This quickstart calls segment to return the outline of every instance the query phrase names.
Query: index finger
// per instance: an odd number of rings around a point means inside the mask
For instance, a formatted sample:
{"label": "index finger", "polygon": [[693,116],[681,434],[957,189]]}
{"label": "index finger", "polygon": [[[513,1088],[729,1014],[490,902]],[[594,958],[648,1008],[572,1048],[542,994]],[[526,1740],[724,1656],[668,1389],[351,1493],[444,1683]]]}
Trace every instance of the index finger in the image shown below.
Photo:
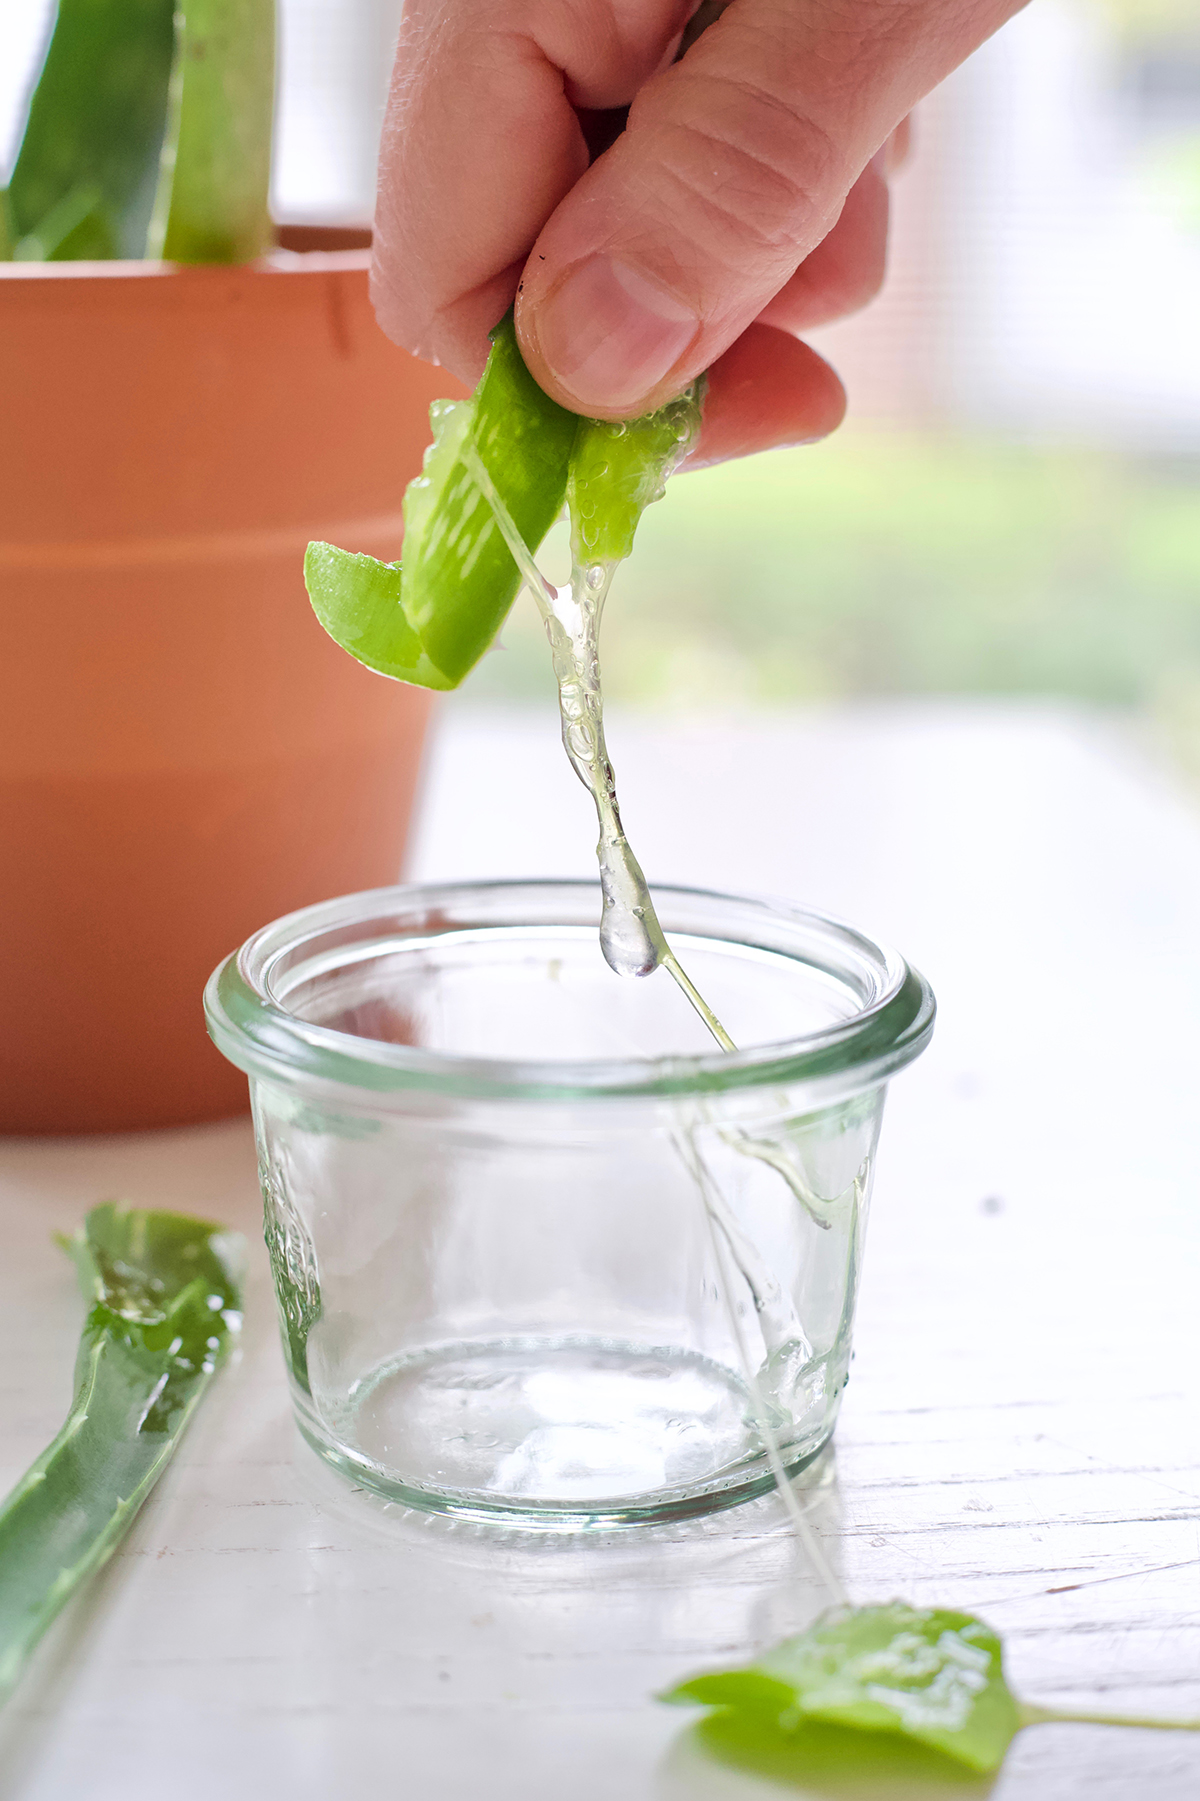
{"label": "index finger", "polygon": [[371,294],[383,329],[409,351],[445,365],[471,384],[482,373],[489,331],[512,303],[524,264],[545,222],[588,167],[588,150],[575,108],[624,105],[670,52],[691,8],[686,0],[597,0],[590,8],[555,0],[412,0],[405,8],[381,148]]}

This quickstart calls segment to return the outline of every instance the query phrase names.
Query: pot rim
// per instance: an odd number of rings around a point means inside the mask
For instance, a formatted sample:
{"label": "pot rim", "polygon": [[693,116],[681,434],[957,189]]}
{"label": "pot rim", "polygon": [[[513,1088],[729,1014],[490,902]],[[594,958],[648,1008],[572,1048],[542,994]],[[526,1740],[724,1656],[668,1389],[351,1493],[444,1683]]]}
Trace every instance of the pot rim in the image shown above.
{"label": "pot rim", "polygon": [[595,882],[554,879],[401,884],[339,898],[299,910],[261,929],[213,972],[203,996],[208,1029],[219,1050],[251,1077],[336,1085],[374,1095],[418,1090],[463,1099],[585,1100],[607,1096],[680,1096],[803,1081],[849,1094],[877,1086],[918,1055],[930,1039],[937,1007],[929,983],[895,951],[838,919],[782,901],[737,896],[691,887],[654,884],[661,911],[675,916],[664,929],[785,956],[862,990],[863,1004],[852,1015],[818,1031],[729,1053],[579,1061],[518,1061],[458,1055],[358,1036],[301,1019],[280,1002],[275,991],[287,970],[317,960],[320,941],[366,954],[364,945],[407,940],[415,951],[433,935],[501,926],[506,920],[488,913],[488,902],[511,913],[508,925],[595,927],[599,889]]}
{"label": "pot rim", "polygon": [[238,264],[184,264],[144,259],[121,259],[36,262],[0,262],[0,282],[24,283],[29,281],[138,280],[209,281],[225,278],[308,274],[325,272],[370,270],[370,249],[294,250],[276,247],[257,259]]}
{"label": "pot rim", "polygon": [[213,275],[311,273],[332,270],[369,271],[373,233],[372,222],[359,220],[317,221],[291,220],[276,222],[277,243],[261,257],[244,263],[182,264],[156,259],[120,259],[13,262],[0,262],[0,278],[18,281],[26,279],[136,279],[144,276],[213,279]]}

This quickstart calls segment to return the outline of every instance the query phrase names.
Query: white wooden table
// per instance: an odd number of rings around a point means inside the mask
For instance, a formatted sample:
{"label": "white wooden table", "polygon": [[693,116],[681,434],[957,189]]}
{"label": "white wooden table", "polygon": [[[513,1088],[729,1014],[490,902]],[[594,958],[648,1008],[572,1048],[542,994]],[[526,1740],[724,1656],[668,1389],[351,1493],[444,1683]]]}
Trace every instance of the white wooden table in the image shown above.
{"label": "white wooden table", "polygon": [[[926,706],[814,714],[706,728],[616,720],[611,733],[630,831],[652,875],[803,897],[891,938],[930,975],[943,1009],[932,1049],[895,1087],[885,1127],[853,1371],[835,1447],[807,1501],[855,1595],[977,1608],[1005,1634],[1014,1686],[1045,1703],[1200,1716],[1200,1449],[1197,1426],[1200,1255],[1200,821],[1166,776],[1101,722],[1057,710]],[[708,1662],[740,1658],[807,1620],[821,1602],[775,1497],[692,1526],[579,1542],[506,1535],[376,1508],[340,1486],[292,1435],[264,1258],[257,1251],[241,1363],[225,1373],[119,1556],[54,1629],[0,1723],[0,1801],[257,1801],[266,1792],[305,1801],[364,1794],[449,1801],[744,1801],[781,1793],[774,1780],[706,1761],[683,1715],[653,1703],[652,1691]],[[0,1142],[0,1485],[7,1487],[55,1430],[65,1410],[79,1311],[67,1265],[48,1237],[106,1195],[209,1212],[256,1232],[258,1206],[249,1126],[238,1121],[207,1129],[90,1141]],[[459,708],[444,713],[414,874],[574,873],[589,868],[592,826],[544,715],[482,715]],[[1000,1801],[1193,1801],[1200,1792],[1200,1737],[1052,1726],[1021,1735],[993,1792]],[[797,1791],[815,1796],[980,1794],[980,1784],[864,1783],[828,1775]],[[519,814],[503,820],[473,773],[502,754]]]}

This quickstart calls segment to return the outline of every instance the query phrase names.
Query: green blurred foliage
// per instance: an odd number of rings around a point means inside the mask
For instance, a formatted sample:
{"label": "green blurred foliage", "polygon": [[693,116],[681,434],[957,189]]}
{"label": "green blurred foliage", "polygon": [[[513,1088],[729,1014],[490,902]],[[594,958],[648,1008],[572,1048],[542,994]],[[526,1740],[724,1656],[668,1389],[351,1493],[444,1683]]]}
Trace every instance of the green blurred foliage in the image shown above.
{"label": "green blurred foliage", "polygon": [[[1083,449],[1027,447],[969,436],[903,434],[859,426],[818,446],[775,453],[673,480],[665,501],[646,512],[631,562],[619,573],[604,621],[605,690],[615,701],[642,705],[775,704],[850,696],[926,693],[1067,695],[1107,705],[1151,707],[1183,692],[1200,699],[1200,461],[1151,462]],[[552,693],[548,658],[531,601],[522,596],[503,633],[504,651],[486,658],[470,682],[477,699],[520,699]],[[562,577],[562,544],[548,541],[542,561],[554,580]]]}
{"label": "green blurred foliage", "polygon": [[1122,41],[1135,45],[1156,44],[1177,39],[1200,36],[1200,21],[1197,17],[1195,0],[1084,0],[1084,10],[1097,12],[1111,24]]}

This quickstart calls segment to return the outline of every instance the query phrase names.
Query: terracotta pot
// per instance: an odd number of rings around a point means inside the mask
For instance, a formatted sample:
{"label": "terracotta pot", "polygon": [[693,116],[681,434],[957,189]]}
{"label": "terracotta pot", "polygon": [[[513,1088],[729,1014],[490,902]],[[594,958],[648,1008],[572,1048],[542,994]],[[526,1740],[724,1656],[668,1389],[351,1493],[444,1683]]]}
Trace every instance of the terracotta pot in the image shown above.
{"label": "terracotta pot", "polygon": [[246,1084],[209,1044],[201,1019],[200,990],[216,961],[267,920],[320,898],[393,881],[399,873],[427,718],[427,696],[369,674],[334,646],[310,614],[300,566],[310,536],[394,558],[401,538],[400,497],[428,442],[427,405],[448,387],[444,375],[396,350],[377,329],[368,303],[366,250],[278,254],[250,267],[181,269],[147,263],[0,265],[0,1130],[75,1132],[197,1121],[241,1109]]}

